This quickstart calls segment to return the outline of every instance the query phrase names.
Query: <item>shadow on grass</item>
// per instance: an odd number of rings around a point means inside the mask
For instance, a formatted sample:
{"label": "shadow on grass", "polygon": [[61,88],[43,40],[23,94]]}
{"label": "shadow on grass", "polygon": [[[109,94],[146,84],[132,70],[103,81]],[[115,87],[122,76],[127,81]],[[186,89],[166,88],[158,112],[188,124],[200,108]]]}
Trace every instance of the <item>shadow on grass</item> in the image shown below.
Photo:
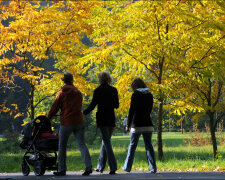
{"label": "shadow on grass", "polygon": [[[163,142],[163,146],[170,147],[178,147],[182,145],[182,146],[187,144],[185,142],[184,144],[183,138],[178,137],[176,138],[164,138],[162,142]],[[119,146],[122,147],[120,146],[126,147],[126,146],[128,147],[130,143],[130,137],[123,137],[125,138],[112,139],[112,144],[115,148],[115,146]],[[144,147],[144,142],[142,136],[139,139],[138,146]],[[153,137],[152,142],[153,146],[156,146],[157,142],[158,141],[154,138]]]}
{"label": "shadow on grass", "polygon": [[[214,161],[213,154],[209,152],[190,152],[184,151],[186,152],[182,151],[177,152],[169,151],[167,150],[164,154],[163,161],[174,159],[177,160],[199,160],[201,161],[210,160]],[[225,152],[222,152],[219,154],[223,157],[225,157]],[[157,153],[156,154],[157,156]]]}

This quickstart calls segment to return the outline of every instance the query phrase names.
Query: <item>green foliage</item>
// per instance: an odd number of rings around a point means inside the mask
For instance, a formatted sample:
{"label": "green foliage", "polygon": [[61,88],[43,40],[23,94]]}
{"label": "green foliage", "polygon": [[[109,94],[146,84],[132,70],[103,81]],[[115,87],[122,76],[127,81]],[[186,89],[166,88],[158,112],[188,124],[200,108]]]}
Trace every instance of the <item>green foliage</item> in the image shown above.
{"label": "green foliage", "polygon": [[3,137],[2,141],[0,141],[0,154],[3,153],[3,154],[9,152],[16,154],[16,153],[21,152],[20,148],[19,147],[20,142],[19,139],[19,135],[21,135],[17,132],[13,132],[6,130],[5,132],[4,130]]}

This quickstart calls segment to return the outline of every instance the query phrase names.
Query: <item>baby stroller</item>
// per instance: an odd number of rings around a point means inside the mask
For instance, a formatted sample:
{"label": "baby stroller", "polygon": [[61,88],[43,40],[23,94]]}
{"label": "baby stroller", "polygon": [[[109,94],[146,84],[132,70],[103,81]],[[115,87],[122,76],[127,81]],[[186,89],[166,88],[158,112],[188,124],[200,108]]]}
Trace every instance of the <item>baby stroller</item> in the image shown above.
{"label": "baby stroller", "polygon": [[58,143],[59,139],[58,135],[54,135],[51,128],[51,124],[49,119],[45,116],[38,116],[38,117],[34,119],[30,122],[25,125],[22,131],[23,138],[21,144],[20,142],[20,146],[22,149],[26,149],[26,151],[23,157],[21,168],[22,168],[22,172],[24,176],[28,176],[30,172],[30,168],[29,165],[33,166],[33,169],[36,176],[39,176],[44,175],[46,169],[51,170],[57,170],[57,159]]}

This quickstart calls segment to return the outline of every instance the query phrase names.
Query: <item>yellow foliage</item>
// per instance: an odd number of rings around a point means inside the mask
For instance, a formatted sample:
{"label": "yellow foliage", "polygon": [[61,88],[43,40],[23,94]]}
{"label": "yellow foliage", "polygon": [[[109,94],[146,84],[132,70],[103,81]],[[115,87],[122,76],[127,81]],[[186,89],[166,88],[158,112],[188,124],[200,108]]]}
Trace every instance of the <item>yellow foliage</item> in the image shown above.
{"label": "yellow foliage", "polygon": [[24,115],[25,114],[19,113],[17,113],[14,117],[15,120],[16,118]]}
{"label": "yellow foliage", "polygon": [[[29,82],[30,86],[34,88],[36,97],[34,102],[38,103],[45,96],[51,95],[58,91],[62,84],[60,79],[62,74],[57,72],[58,71],[70,71],[73,73],[75,80],[75,85],[78,86],[85,95],[91,94],[89,89],[93,88],[93,85],[88,83],[80,74],[82,70],[78,65],[79,64],[76,60],[86,47],[81,41],[81,34],[90,34],[93,30],[92,25],[89,25],[86,21],[92,13],[92,9],[97,6],[102,4],[101,2],[89,1],[69,1],[65,2],[59,1],[46,2],[46,6],[41,5],[40,1],[31,2],[27,1],[12,1],[0,6],[0,19],[7,19],[10,17],[14,19],[13,21],[9,21],[9,26],[4,26],[1,21],[0,26],[1,35],[0,36],[0,74],[5,76],[1,76],[1,83],[5,83],[7,88],[9,84],[13,87],[15,82],[9,81],[9,77],[3,72],[8,69],[13,69],[12,77],[19,77]],[[46,72],[43,65],[50,64],[50,57],[53,57],[56,61],[57,71],[51,72]],[[6,112],[10,110],[6,108],[1,111]],[[15,118],[22,114],[16,114]],[[12,54],[10,56],[6,55],[10,53]]]}
{"label": "yellow foliage", "polygon": [[[0,80],[5,83],[11,83],[9,76],[3,73],[3,69],[13,69],[13,75],[29,81],[30,85],[34,85],[38,95],[53,96],[63,85],[60,79],[63,72],[68,71],[72,73],[75,80],[74,84],[79,88],[84,95],[92,95],[92,90],[97,86],[89,82],[82,75],[87,75],[88,71],[94,68],[96,76],[101,70],[109,70],[116,81],[115,86],[119,91],[120,107],[116,114],[127,114],[132,93],[129,86],[134,78],[142,77],[153,94],[155,103],[161,102],[165,103],[164,107],[172,113],[179,115],[185,114],[187,110],[201,115],[209,111],[224,111],[224,84],[225,80],[224,41],[224,7],[215,1],[180,1],[175,1],[93,1],[55,1],[44,7],[37,1],[34,6],[28,1],[11,1],[6,5],[0,7],[0,19],[6,19],[11,16],[16,20],[11,22],[7,27],[0,24],[1,31],[0,40],[0,74],[4,74]],[[58,70],[44,73],[43,64],[49,61],[50,56],[56,60],[54,67]],[[82,34],[87,34],[95,44],[88,49],[81,41]],[[14,53],[12,58],[5,56],[7,52]],[[16,65],[23,64],[22,70]],[[102,3],[109,8],[101,7]],[[222,93],[218,100],[218,92]],[[36,102],[42,98],[36,97]]]}
{"label": "yellow foliage", "polygon": [[[107,69],[106,63],[111,67],[113,76],[118,80],[115,84],[119,92],[120,98],[120,106],[118,114],[127,112],[129,106],[131,93],[127,87],[135,77],[140,77],[144,79],[154,96],[157,104],[158,99],[162,99],[167,103],[164,107],[172,113],[179,115],[185,114],[187,110],[198,113],[203,114],[209,110],[214,111],[218,106],[224,111],[223,101],[224,97],[224,84],[221,93],[221,99],[215,107],[209,107],[205,95],[209,91],[207,82],[209,78],[214,78],[211,97],[213,102],[216,102],[218,91],[217,79],[224,82],[225,73],[224,58],[224,30],[225,26],[221,24],[224,14],[224,8],[214,1],[205,1],[201,3],[192,1],[137,1],[128,3],[122,8],[123,2],[110,1],[105,4],[113,9],[109,11],[100,8],[95,10],[95,16],[89,20],[94,26],[94,32],[91,36],[98,47],[91,47],[91,53],[84,57],[86,64],[90,63],[91,65],[85,67],[85,72],[94,65],[100,68],[99,70]],[[110,55],[113,59],[106,59]]]}

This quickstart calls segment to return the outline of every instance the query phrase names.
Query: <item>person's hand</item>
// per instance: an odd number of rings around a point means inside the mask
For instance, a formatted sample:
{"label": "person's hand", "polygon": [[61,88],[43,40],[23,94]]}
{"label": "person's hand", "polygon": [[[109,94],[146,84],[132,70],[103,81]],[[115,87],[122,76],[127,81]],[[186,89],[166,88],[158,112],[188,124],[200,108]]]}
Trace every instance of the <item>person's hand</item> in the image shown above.
{"label": "person's hand", "polygon": [[129,132],[130,130],[127,125],[126,127],[126,131]]}

